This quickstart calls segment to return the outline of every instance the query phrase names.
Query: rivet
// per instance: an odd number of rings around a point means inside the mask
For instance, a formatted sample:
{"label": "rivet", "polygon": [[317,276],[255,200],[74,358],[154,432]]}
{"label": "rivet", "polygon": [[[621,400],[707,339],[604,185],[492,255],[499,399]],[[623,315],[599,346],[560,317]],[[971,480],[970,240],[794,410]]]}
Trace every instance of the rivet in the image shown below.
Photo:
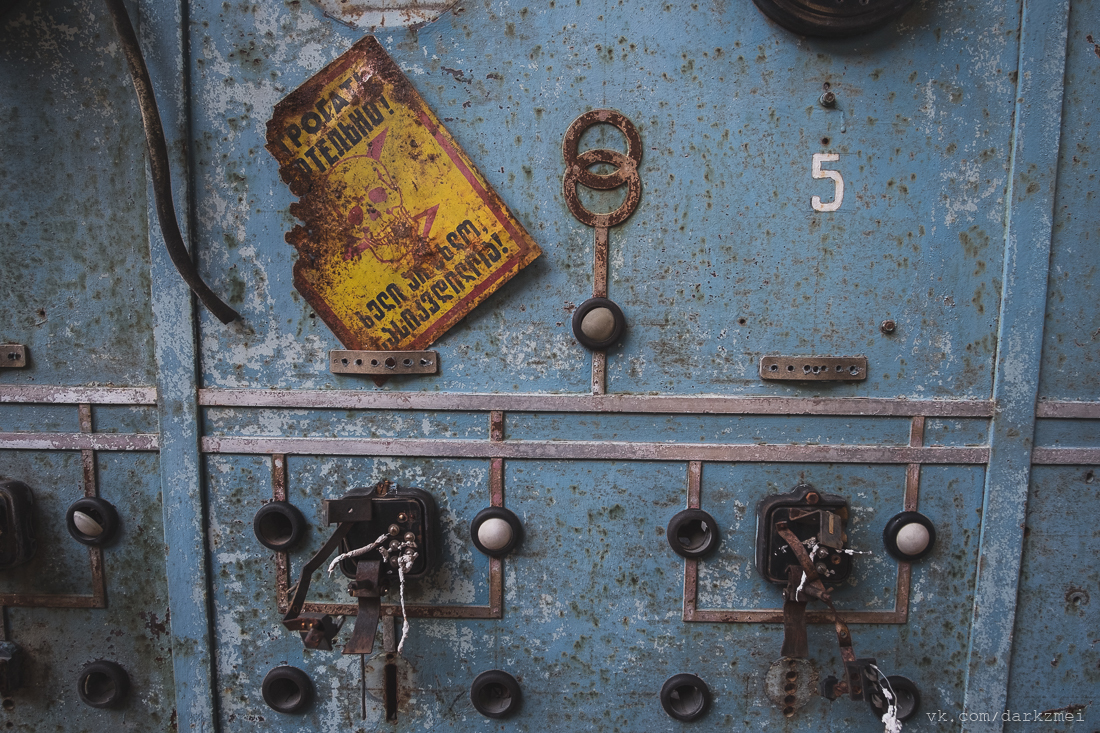
{"label": "rivet", "polygon": [[828,108],[833,108],[836,104],[836,95],[831,91],[826,91],[820,96],[819,100],[822,106]]}

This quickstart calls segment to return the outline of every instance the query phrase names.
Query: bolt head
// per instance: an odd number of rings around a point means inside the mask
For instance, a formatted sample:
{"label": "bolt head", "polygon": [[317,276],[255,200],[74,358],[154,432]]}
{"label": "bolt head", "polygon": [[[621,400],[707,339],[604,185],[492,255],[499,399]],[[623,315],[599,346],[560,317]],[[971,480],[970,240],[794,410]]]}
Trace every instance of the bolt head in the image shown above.
{"label": "bolt head", "polygon": [[826,91],[821,95],[820,99],[820,103],[825,107],[830,108],[835,106],[836,102],[836,98],[835,94],[831,91]]}
{"label": "bolt head", "polygon": [[895,332],[896,328],[896,322],[893,320],[884,320],[880,326],[880,330],[885,334],[890,334]]}

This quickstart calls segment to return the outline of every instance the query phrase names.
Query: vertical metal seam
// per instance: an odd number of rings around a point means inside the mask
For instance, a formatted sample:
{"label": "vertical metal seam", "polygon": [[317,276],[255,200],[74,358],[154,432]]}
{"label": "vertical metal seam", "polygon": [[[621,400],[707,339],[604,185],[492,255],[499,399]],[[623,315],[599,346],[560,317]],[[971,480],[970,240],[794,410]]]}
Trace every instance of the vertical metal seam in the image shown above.
{"label": "vertical metal seam", "polygon": [[[160,470],[172,656],[178,731],[215,731],[219,729],[215,658],[212,650],[215,638],[202,454],[199,450],[201,430],[198,396],[200,357],[195,299],[168,258],[155,216],[155,202],[147,181],[151,282],[160,440]],[[139,37],[159,103],[169,155],[173,158],[173,190],[179,209],[189,213],[180,221],[184,241],[195,258],[193,161],[189,142],[191,113],[188,35],[189,1],[179,0],[165,4],[139,0]]]}
{"label": "vertical metal seam", "polygon": [[[1048,281],[1065,75],[1069,0],[1023,0],[1021,5],[1016,90],[1006,198],[1004,257],[993,388],[995,412],[990,424],[990,453],[984,484],[978,554],[965,674],[963,710],[1003,711],[1007,700],[1029,483]],[[1004,727],[998,714],[992,722],[964,721],[963,731],[1000,731]]]}

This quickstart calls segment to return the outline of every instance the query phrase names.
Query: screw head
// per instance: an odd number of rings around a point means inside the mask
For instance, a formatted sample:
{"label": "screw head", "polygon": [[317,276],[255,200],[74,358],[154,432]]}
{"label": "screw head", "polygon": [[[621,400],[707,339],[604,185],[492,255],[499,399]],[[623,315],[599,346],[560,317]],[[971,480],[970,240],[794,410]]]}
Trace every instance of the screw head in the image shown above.
{"label": "screw head", "polygon": [[893,320],[884,320],[880,326],[880,330],[885,334],[890,334],[895,332],[896,328],[896,322]]}
{"label": "screw head", "polygon": [[836,103],[836,95],[831,91],[826,91],[821,96],[819,100],[822,106],[829,108],[835,107]]}

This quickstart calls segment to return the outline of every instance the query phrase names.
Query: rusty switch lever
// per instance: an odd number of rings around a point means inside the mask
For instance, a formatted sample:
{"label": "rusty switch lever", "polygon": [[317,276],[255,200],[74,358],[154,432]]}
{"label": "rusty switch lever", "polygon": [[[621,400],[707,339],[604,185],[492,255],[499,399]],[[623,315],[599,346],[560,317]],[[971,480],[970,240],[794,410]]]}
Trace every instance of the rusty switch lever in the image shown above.
{"label": "rusty switch lever", "polygon": [[358,598],[358,612],[351,637],[343,649],[343,654],[370,654],[373,649],[381,607],[381,595],[380,578],[383,560],[377,559],[361,559],[357,562],[355,579],[348,586],[352,595]]}

